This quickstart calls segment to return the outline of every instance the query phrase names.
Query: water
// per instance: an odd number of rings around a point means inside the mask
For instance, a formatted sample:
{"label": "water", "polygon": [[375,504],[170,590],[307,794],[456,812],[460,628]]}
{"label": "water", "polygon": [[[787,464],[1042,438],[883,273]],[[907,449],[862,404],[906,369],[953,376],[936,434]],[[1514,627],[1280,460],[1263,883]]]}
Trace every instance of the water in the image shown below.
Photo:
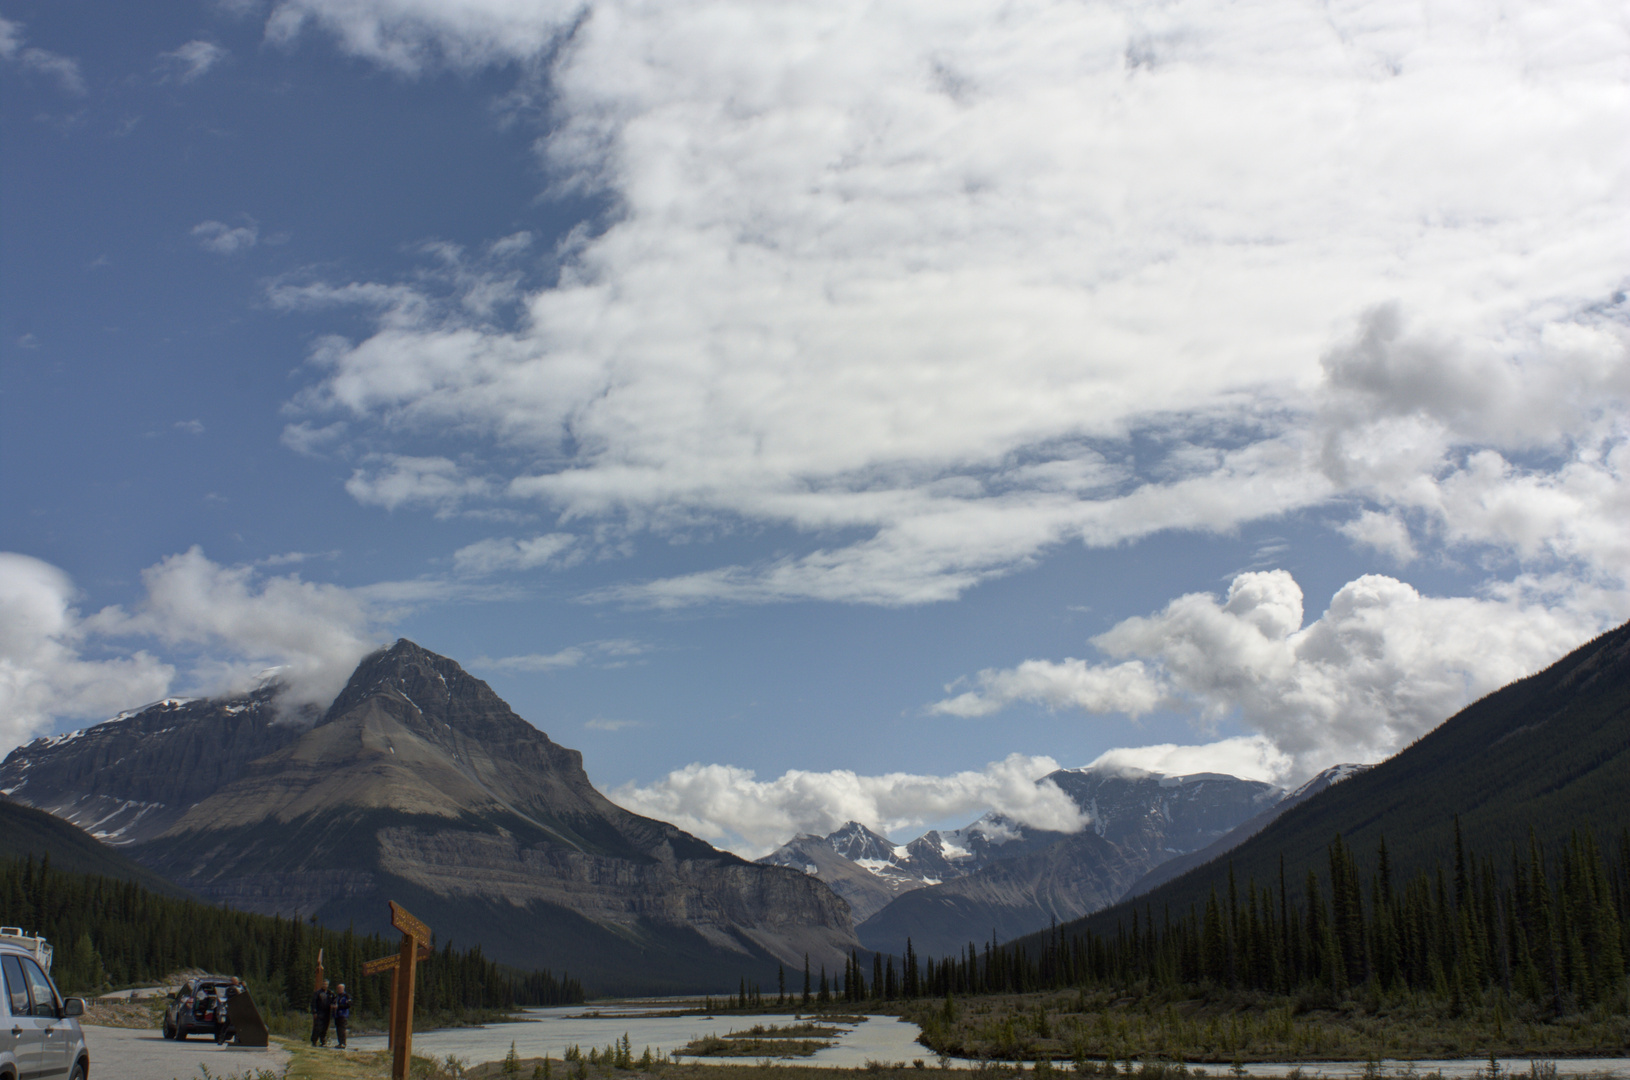
{"label": "water", "polygon": [[[513,1041],[519,1057],[560,1056],[574,1044],[586,1054],[591,1047],[602,1049],[628,1035],[635,1058],[648,1046],[654,1054],[669,1055],[695,1039],[759,1025],[789,1025],[813,1018],[798,1013],[709,1017],[700,1016],[660,1017],[637,1015],[653,1010],[651,1002],[608,1006],[576,1006],[525,1010],[526,1021],[471,1028],[436,1030],[414,1034],[413,1052],[442,1059],[451,1053],[471,1064],[503,1059]],[[798,1063],[837,1068],[859,1068],[871,1060],[906,1063],[918,1058],[933,1065],[934,1054],[916,1042],[918,1026],[891,1016],[869,1016],[864,1023],[846,1026],[834,1045],[809,1057],[790,1059]],[[357,1049],[383,1049],[384,1036],[354,1037],[350,1043]],[[681,1058],[727,1064],[757,1064],[758,1058]]]}
{"label": "water", "polygon": [[[443,1058],[451,1053],[471,1064],[503,1059],[513,1041],[519,1057],[562,1056],[570,1046],[605,1049],[627,1033],[636,1058],[646,1048],[665,1056],[698,1038],[746,1029],[756,1024],[785,1026],[815,1017],[791,1013],[747,1017],[717,1016],[652,1017],[641,1014],[679,1003],[630,1002],[599,1006],[575,1006],[525,1010],[526,1021],[471,1028],[436,1030],[414,1034],[414,1053]],[[871,1015],[861,1024],[847,1025],[835,1045],[791,1062],[830,1068],[860,1068],[870,1061],[910,1063],[920,1058],[932,1070],[940,1065],[934,1053],[916,1042],[918,1025],[890,1016]],[[1476,1080],[1487,1075],[1487,1057],[1406,1062],[1384,1059],[1380,1070],[1394,1078],[1440,1072],[1449,1080]],[[1365,1076],[1366,1062],[1293,1062],[1243,1065],[1244,1076],[1281,1077],[1299,1067],[1304,1077],[1337,1080]],[[1596,1080],[1630,1080],[1630,1058],[1558,1059],[1558,1079],[1586,1075]],[[1500,1059],[1501,1078],[1528,1080],[1529,1058]],[[351,1044],[359,1049],[382,1049],[384,1036],[354,1037]],[[1228,1065],[1205,1066],[1208,1080],[1232,1080],[1232,1070]],[[758,1058],[713,1058],[699,1059],[716,1064],[757,1064]],[[975,1068],[979,1062],[952,1058],[948,1063],[951,1068]]]}

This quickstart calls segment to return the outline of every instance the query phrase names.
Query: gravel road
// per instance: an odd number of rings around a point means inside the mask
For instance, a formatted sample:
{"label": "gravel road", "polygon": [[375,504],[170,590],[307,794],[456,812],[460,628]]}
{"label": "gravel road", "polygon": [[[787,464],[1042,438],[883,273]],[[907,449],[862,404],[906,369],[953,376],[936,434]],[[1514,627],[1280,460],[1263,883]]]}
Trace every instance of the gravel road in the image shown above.
{"label": "gravel road", "polygon": [[207,1065],[212,1075],[239,1074],[261,1068],[270,1068],[280,1073],[290,1057],[287,1051],[275,1045],[263,1049],[226,1046],[218,1047],[210,1040],[198,1035],[181,1042],[164,1039],[157,1029],[137,1029],[82,1025],[91,1058],[91,1076],[108,1080],[201,1080],[200,1064]]}

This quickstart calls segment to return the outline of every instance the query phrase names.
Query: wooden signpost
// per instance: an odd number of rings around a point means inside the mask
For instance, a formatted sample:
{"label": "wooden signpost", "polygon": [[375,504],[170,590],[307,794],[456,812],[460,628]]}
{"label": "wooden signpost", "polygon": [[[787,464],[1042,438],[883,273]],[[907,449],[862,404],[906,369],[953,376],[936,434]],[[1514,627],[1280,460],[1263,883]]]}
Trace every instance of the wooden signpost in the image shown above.
{"label": "wooden signpost", "polygon": [[395,969],[390,998],[389,1045],[393,1052],[392,1080],[407,1080],[411,1053],[413,1002],[416,961],[430,957],[431,929],[392,900],[390,905],[392,926],[403,933],[401,949],[398,955],[379,958],[365,963],[362,968],[363,975],[372,975]]}

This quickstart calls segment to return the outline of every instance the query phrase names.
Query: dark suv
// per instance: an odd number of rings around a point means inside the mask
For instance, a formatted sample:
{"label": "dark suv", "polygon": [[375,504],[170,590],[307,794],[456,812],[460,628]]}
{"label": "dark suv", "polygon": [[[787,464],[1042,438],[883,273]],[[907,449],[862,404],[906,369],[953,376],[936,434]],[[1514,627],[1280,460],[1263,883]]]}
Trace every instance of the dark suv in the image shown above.
{"label": "dark suv", "polygon": [[164,1037],[174,1039],[184,1039],[190,1034],[202,1033],[214,1036],[217,1016],[223,1013],[226,1003],[226,989],[232,980],[230,976],[206,975],[189,980],[177,991],[170,994],[170,1002],[165,1011],[162,1026]]}

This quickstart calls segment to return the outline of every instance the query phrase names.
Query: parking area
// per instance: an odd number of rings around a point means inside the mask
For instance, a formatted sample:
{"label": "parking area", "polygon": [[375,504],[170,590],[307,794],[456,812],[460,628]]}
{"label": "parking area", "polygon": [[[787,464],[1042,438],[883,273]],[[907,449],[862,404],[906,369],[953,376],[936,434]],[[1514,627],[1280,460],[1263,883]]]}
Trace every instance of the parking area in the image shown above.
{"label": "parking area", "polygon": [[201,1080],[199,1065],[206,1065],[212,1074],[239,1073],[264,1068],[281,1071],[290,1056],[287,1051],[275,1045],[265,1049],[221,1046],[201,1037],[181,1041],[165,1040],[157,1029],[112,1028],[87,1024],[83,1027],[92,1062],[91,1076],[122,1080]]}

